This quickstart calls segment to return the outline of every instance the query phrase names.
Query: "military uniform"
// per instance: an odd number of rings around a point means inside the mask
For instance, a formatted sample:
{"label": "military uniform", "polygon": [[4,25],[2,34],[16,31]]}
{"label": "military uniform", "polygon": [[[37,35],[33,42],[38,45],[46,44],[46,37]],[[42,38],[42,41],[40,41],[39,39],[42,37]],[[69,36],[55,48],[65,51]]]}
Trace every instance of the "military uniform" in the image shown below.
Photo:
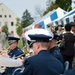
{"label": "military uniform", "polygon": [[14,58],[20,55],[24,54],[22,50],[18,47],[17,47],[13,50],[9,50],[11,51],[7,54],[11,57],[9,58]]}
{"label": "military uniform", "polygon": [[[14,59],[20,56],[23,57],[24,57],[24,53],[17,45],[15,49],[14,47],[14,49],[9,51],[8,54],[10,57],[10,58],[14,58]],[[18,68],[20,67],[16,67],[10,68],[12,67],[8,68],[7,68],[5,73],[3,74],[6,75],[7,72],[8,75],[12,75],[14,71]],[[8,43],[9,45],[15,42],[18,42],[19,39],[15,37],[7,37],[8,39]],[[17,74],[21,72],[19,71],[17,71],[15,75],[19,75]]]}
{"label": "military uniform", "polygon": [[[9,58],[14,58],[19,56],[20,55],[24,54],[22,50],[19,48],[17,47],[13,50],[9,50],[11,51],[7,54],[11,57]],[[12,73],[18,68],[13,67],[15,68],[9,68],[7,69],[7,73],[10,75],[14,74]],[[19,72],[20,73],[18,70],[16,74]]]}
{"label": "military uniform", "polygon": [[54,42],[50,42],[50,45],[52,43],[53,46],[49,49],[49,52],[54,56],[63,64],[64,62],[62,54],[61,55],[60,50],[56,44],[56,42],[59,38],[59,35],[58,35],[54,33],[53,35],[51,33],[51,37],[52,35],[53,37],[52,41],[53,39]]}
{"label": "military uniform", "polygon": [[2,75],[2,73],[0,73],[0,75]]}
{"label": "military uniform", "polygon": [[[29,57],[29,58],[25,60],[24,65],[25,69],[22,75],[59,75],[63,73],[64,71],[64,69],[62,63],[53,56],[51,55],[47,49],[49,41],[49,40],[51,37],[50,35],[49,37],[49,32],[45,30],[41,29],[34,29],[34,30],[33,34],[27,36],[29,36],[31,40],[31,42],[29,46],[33,49],[35,55],[31,57]],[[44,46],[46,43],[46,47],[41,45],[41,43],[44,43]],[[46,32],[47,35],[45,35]],[[34,31],[37,30],[36,32]],[[36,49],[37,48],[39,49]]]}
{"label": "military uniform", "polygon": [[54,57],[46,50],[42,51],[41,50],[38,54],[38,55],[33,56],[27,59],[27,61],[26,59],[24,64],[25,66],[25,70],[23,74],[24,75],[58,75],[62,74],[64,70],[63,67],[63,66],[60,61],[59,61]]}
{"label": "military uniform", "polygon": [[52,48],[48,51],[52,54],[52,55],[56,57],[61,63],[64,63],[62,54],[60,52],[58,47],[56,46]]}

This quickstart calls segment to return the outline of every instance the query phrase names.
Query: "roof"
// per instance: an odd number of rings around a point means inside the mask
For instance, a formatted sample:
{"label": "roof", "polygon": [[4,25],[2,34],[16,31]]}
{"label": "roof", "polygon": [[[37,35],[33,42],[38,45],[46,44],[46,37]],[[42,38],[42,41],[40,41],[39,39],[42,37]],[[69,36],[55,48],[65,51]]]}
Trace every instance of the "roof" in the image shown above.
{"label": "roof", "polygon": [[44,16],[39,19],[31,24],[30,26],[29,24],[29,27],[33,27],[35,24],[39,23],[42,27],[46,27],[47,24],[50,23],[59,18],[62,18],[67,12],[60,8],[56,8],[58,9],[51,11]]}

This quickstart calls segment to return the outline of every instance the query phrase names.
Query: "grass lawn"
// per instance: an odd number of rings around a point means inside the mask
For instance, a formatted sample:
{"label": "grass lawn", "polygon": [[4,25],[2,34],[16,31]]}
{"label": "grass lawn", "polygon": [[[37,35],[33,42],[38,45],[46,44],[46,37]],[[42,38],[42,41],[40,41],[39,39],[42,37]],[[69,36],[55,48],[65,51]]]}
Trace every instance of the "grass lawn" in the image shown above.
{"label": "grass lawn", "polygon": [[18,43],[18,47],[22,49],[23,49],[23,47],[22,40],[19,40]]}

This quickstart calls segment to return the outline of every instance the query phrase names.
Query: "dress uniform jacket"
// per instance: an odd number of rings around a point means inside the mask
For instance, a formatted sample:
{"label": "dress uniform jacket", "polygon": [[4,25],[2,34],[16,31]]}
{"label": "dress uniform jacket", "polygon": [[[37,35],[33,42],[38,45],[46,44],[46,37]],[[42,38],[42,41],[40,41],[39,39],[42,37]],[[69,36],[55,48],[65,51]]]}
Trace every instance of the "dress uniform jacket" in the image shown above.
{"label": "dress uniform jacket", "polygon": [[23,75],[58,75],[62,74],[64,69],[63,70],[63,66],[61,62],[54,57],[46,50],[43,50],[38,53],[38,54],[31,57],[25,60],[24,65],[25,69],[23,73]]}
{"label": "dress uniform jacket", "polygon": [[[9,50],[11,51],[7,54],[11,57],[9,58],[14,58],[24,53],[23,52],[20,48],[17,47],[13,50]],[[7,68],[6,72],[7,72],[8,75],[12,75],[13,73],[18,67],[17,68],[13,67],[14,68]],[[17,70],[17,72],[16,75],[18,72]],[[20,73],[20,72],[19,71],[19,73]]]}
{"label": "dress uniform jacket", "polygon": [[20,48],[17,47],[13,50],[9,50],[11,51],[7,54],[12,58],[13,58],[18,56],[24,53],[23,52]]}
{"label": "dress uniform jacket", "polygon": [[60,49],[56,46],[55,46],[48,51],[54,56],[62,63],[64,62],[63,59],[63,57],[61,53],[60,54]]}
{"label": "dress uniform jacket", "polygon": [[0,73],[0,75],[2,75],[2,73]]}

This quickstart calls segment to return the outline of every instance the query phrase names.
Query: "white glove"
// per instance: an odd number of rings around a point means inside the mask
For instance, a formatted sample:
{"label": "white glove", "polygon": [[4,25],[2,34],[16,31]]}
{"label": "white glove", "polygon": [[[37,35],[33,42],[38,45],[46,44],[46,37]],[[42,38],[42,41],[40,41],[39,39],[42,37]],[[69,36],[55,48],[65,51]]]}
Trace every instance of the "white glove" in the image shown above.
{"label": "white glove", "polygon": [[5,71],[6,67],[2,66],[0,66],[0,73],[6,72]]}

